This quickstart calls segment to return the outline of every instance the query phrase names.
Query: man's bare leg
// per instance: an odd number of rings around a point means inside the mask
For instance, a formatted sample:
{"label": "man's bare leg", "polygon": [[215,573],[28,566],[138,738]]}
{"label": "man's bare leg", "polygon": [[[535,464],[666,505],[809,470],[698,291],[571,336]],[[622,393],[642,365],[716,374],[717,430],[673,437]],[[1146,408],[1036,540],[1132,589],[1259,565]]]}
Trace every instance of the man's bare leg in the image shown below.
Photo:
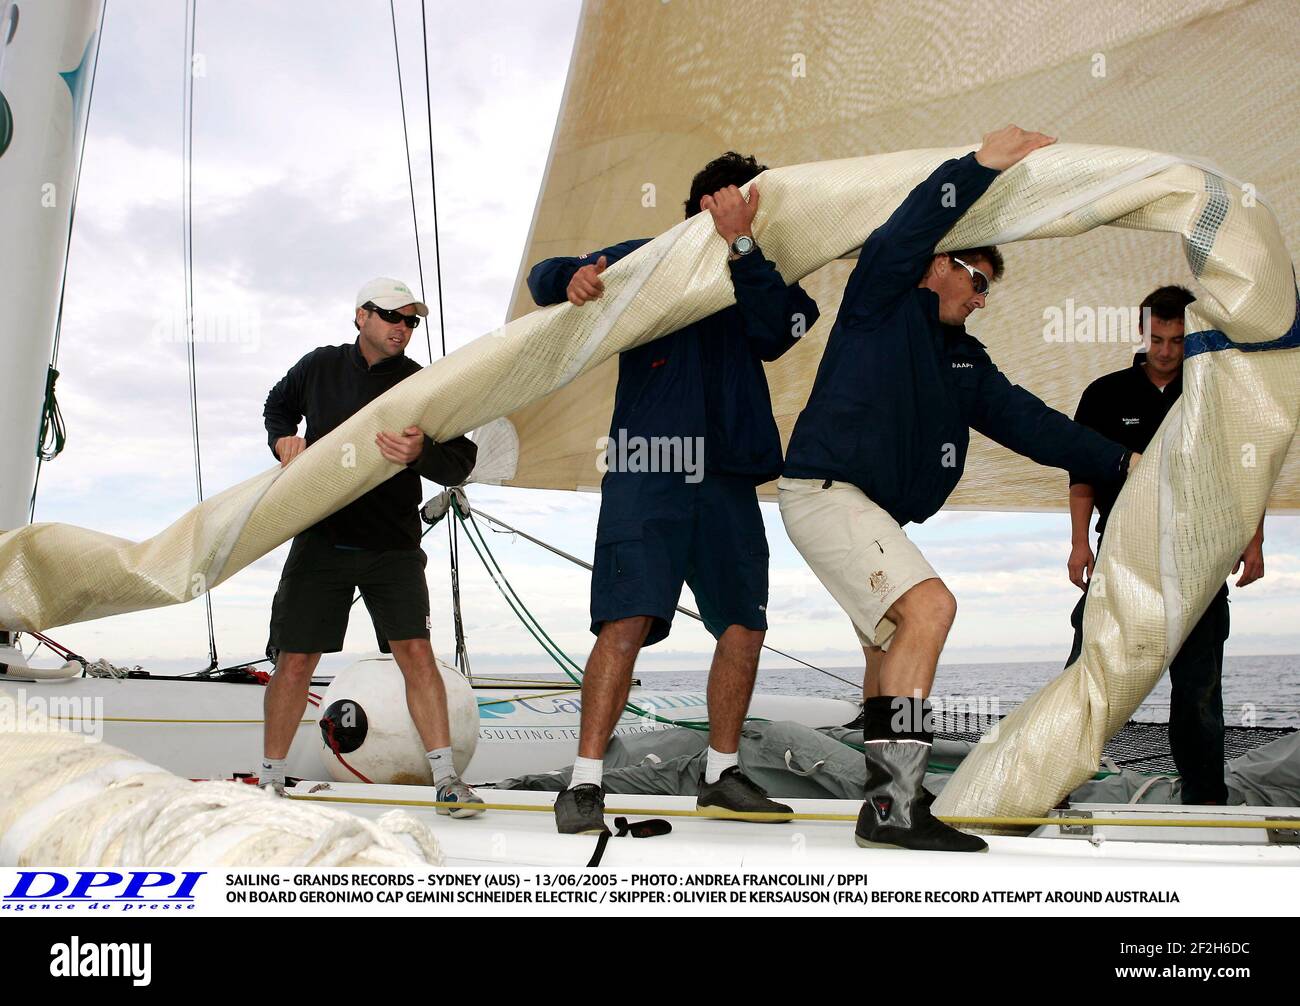
{"label": "man's bare leg", "polygon": [[879,695],[928,697],[932,687],[939,658],[956,615],[956,600],[939,578],[930,578],[915,585],[898,598],[885,615],[897,626],[888,650],[884,652],[879,671]]}
{"label": "man's bare leg", "polygon": [[727,628],[717,642],[708,680],[707,695],[711,747],[716,751],[728,754],[738,751],[741,729],[749,708],[765,632],[733,624]]}
{"label": "man's bare leg", "polygon": [[451,746],[446,692],[429,639],[420,637],[401,640],[389,640],[389,645],[396,662],[404,677],[408,710],[426,751],[433,751]]}
{"label": "man's bare leg", "polygon": [[408,711],[423,744],[432,773],[439,813],[456,818],[474,817],[482,812],[482,799],[459,778],[454,765],[446,689],[429,638],[414,637],[409,639],[389,640],[389,647],[404,678]]}
{"label": "man's bare leg", "polygon": [[941,580],[932,577],[910,588],[891,607],[886,615],[897,627],[880,663],[878,696],[867,697],[864,721],[864,753],[867,771],[865,799],[855,832],[856,843],[865,847],[890,847],[949,852],[982,852],[988,848],[982,839],[958,831],[933,816],[923,782],[933,738],[924,700],[933,685],[937,662],[956,614],[956,601]]}
{"label": "man's bare leg", "polygon": [[881,647],[865,645],[863,647],[866,663],[863,682],[863,697],[864,701],[882,694],[880,680],[880,674],[885,652]]}
{"label": "man's bare leg", "polygon": [[[714,817],[749,819],[773,823],[789,819],[791,808],[768,798],[765,792],[739,770],[739,745],[742,728],[748,712],[765,632],[732,624],[718,639],[710,671],[707,691],[710,728],[710,745],[696,808]],[[774,814],[788,815],[782,818],[772,818]],[[754,818],[753,814],[770,816]]]}
{"label": "man's bare leg", "polygon": [[271,760],[281,760],[287,757],[306,708],[311,679],[322,653],[299,653],[281,652],[278,657],[276,667],[264,695],[264,758]]}
{"label": "man's bare leg", "polygon": [[562,834],[610,834],[603,822],[603,761],[608,742],[628,701],[634,664],[654,622],[650,616],[635,616],[603,622],[586,664],[582,686],[582,705],[578,754],[569,786],[556,798],[554,809],[557,828]]}
{"label": "man's bare leg", "polygon": [[653,619],[648,616],[634,616],[603,623],[585,666],[582,687],[582,708],[578,754],[580,758],[603,759],[608,742],[627,703],[635,661],[652,625]]}

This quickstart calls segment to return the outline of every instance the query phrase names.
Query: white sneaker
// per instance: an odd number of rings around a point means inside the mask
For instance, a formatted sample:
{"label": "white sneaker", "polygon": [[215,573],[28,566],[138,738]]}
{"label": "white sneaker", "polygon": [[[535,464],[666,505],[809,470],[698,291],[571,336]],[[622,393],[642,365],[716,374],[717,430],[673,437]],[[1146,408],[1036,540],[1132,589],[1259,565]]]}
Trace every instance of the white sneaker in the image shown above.
{"label": "white sneaker", "polygon": [[[436,788],[436,799],[439,803],[448,802],[455,802],[467,805],[463,807],[446,807],[440,806],[436,808],[438,814],[451,816],[453,818],[468,818],[481,814],[485,808],[481,806],[484,802],[471,788],[458,777],[454,776]],[[475,804],[481,805],[475,808]]]}

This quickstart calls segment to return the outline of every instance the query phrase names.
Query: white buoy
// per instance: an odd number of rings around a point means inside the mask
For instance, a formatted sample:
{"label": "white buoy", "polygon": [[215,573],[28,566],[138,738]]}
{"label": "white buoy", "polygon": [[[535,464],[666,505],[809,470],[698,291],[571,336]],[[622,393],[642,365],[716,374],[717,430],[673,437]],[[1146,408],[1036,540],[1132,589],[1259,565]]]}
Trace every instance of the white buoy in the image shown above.
{"label": "white buoy", "polygon": [[[432,776],[423,744],[408,711],[404,676],[392,656],[379,654],[353,663],[335,677],[321,700],[319,721],[322,729],[322,758],[334,780],[355,783],[361,778],[377,784],[412,785],[432,785]],[[454,765],[458,773],[466,769],[476,750],[479,722],[477,703],[470,684],[452,667],[437,661],[447,695]]]}

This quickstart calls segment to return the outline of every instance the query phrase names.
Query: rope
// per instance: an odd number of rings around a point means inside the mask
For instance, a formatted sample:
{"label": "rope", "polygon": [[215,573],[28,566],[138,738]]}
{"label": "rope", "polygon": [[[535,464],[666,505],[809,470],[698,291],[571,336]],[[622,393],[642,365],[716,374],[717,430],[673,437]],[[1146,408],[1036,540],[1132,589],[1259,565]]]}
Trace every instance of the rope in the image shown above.
{"label": "rope", "polygon": [[[188,385],[196,494],[199,504],[204,501],[202,476],[197,384],[197,364],[194,327],[192,182],[194,61],[197,0],[189,0],[186,7],[186,31],[185,70],[183,91],[182,184],[182,233]],[[208,632],[210,669],[217,668],[218,662],[211,594],[205,583],[203,592]]]}
{"label": "rope", "polygon": [[[86,98],[86,112],[69,208],[68,233],[64,251],[51,357],[47,373],[46,395],[36,449],[37,463],[29,506],[29,523],[33,523],[40,475],[43,461],[51,460],[61,452],[66,443],[66,430],[54,394],[54,385],[58,376],[57,363],[61,339],[69,260],[79,187],[90,120],[100,47],[109,0],[104,0],[100,21],[96,34],[95,53]],[[47,449],[47,432],[52,422],[54,435],[53,444]]]}
{"label": "rope", "polygon": [[[953,817],[940,816],[939,820],[954,826],[983,827],[1037,827],[1080,826],[1217,828],[1286,831],[1300,830],[1300,819],[1282,820],[1267,819],[1246,821],[1217,819],[1199,820],[1166,820],[1150,818],[972,817]],[[725,820],[740,820],[758,823],[788,821],[857,822],[858,814],[804,812],[784,813],[729,813]],[[461,806],[455,802],[291,794],[285,794],[294,800],[435,808]],[[659,816],[723,820],[705,811],[691,809],[638,808],[612,807],[604,810],[605,815]],[[485,811],[553,813],[552,805],[516,804],[488,802],[482,805]]]}

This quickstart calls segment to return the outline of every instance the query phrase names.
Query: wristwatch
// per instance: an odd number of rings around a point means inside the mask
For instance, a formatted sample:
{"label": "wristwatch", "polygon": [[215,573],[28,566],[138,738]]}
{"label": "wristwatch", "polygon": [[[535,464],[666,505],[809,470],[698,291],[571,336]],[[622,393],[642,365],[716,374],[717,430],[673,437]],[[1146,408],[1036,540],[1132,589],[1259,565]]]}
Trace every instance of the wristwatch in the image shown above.
{"label": "wristwatch", "polygon": [[742,257],[752,252],[757,246],[753,238],[748,235],[742,234],[735,239],[730,246],[731,255],[736,258]]}

